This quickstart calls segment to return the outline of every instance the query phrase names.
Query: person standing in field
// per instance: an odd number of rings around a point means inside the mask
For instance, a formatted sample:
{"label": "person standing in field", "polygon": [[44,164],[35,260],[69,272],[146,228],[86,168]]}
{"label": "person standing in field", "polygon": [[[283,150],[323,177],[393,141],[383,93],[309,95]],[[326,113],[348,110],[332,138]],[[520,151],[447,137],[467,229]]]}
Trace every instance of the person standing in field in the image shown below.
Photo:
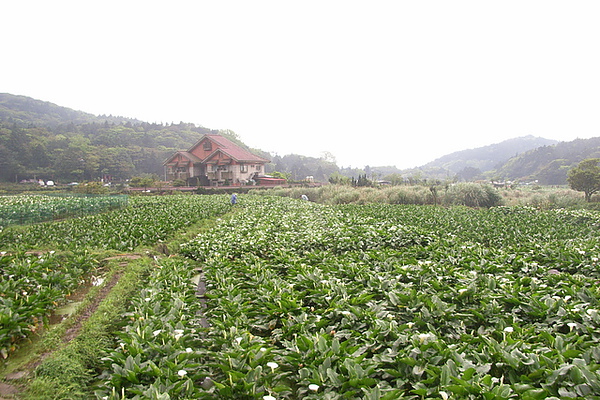
{"label": "person standing in field", "polygon": [[231,205],[235,205],[237,202],[237,197],[236,193],[233,193],[231,197]]}

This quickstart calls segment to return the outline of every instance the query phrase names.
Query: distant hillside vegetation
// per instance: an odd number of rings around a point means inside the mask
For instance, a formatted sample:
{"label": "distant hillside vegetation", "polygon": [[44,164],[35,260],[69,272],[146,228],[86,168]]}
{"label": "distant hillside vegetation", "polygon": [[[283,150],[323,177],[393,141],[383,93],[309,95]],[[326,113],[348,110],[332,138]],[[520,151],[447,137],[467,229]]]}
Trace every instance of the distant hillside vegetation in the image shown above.
{"label": "distant hillside vegetation", "polygon": [[187,149],[206,133],[217,132],[206,128],[187,123],[173,124],[152,124],[128,118],[108,116],[96,116],[27,97],[0,93],[0,181],[20,181],[34,178],[62,182],[96,180],[103,177],[117,180],[128,179],[135,175],[150,174],[163,175],[163,161],[176,150]]}
{"label": "distant hillside vegetation", "polygon": [[9,94],[7,93],[0,93],[0,121],[26,126],[36,125],[34,126],[55,127],[67,123],[79,124],[92,123],[103,123],[106,121],[110,123],[141,123],[142,121],[123,117],[105,116],[98,116],[80,111],[73,110],[69,108],[59,106],[49,102],[37,100],[29,97]]}
{"label": "distant hillside vegetation", "polygon": [[489,172],[502,165],[512,157],[524,152],[543,146],[551,145],[557,143],[557,141],[530,135],[511,139],[502,142],[482,147],[455,152],[444,156],[437,159],[420,167],[401,171],[402,175],[423,178],[443,180],[462,180],[469,181],[479,179],[484,179]]}
{"label": "distant hillside vegetation", "polygon": [[529,135],[527,136],[514,138],[497,143],[473,149],[469,149],[452,153],[437,159],[423,166],[424,168],[433,167],[439,167],[447,169],[454,173],[458,173],[466,167],[476,168],[483,172],[492,170],[512,157],[524,152],[540,147],[559,143],[557,141]]}
{"label": "distant hillside vegetation", "polygon": [[578,139],[568,142],[561,142],[552,146],[543,146],[529,151],[512,158],[494,171],[493,175],[499,179],[517,181],[538,181],[539,184],[548,185],[562,185],[566,184],[567,173],[570,168],[577,165],[581,161],[588,158],[600,158],[600,137],[586,139]]}
{"label": "distant hillside vegetation", "polygon": [[[163,175],[163,161],[175,151],[188,149],[206,133],[220,133],[244,147],[248,148],[235,133],[227,130],[213,130],[190,123],[168,124],[156,124],[123,117],[96,116],[27,97],[0,93],[0,181],[18,181],[36,178],[61,182],[96,180],[102,177],[119,181],[146,174]],[[325,181],[333,176],[358,177],[362,175],[374,180],[384,179],[394,184],[440,181],[505,180],[518,181],[537,181],[541,184],[566,185],[567,170],[586,158],[600,157],[600,138],[580,139],[570,142],[559,142],[529,135],[478,148],[454,152],[417,168],[399,170],[394,167],[366,166],[362,169],[339,169],[332,160],[297,155],[273,156],[261,150],[251,149],[256,154],[274,161],[266,169],[281,172],[293,180],[300,180],[312,175],[316,181]]]}

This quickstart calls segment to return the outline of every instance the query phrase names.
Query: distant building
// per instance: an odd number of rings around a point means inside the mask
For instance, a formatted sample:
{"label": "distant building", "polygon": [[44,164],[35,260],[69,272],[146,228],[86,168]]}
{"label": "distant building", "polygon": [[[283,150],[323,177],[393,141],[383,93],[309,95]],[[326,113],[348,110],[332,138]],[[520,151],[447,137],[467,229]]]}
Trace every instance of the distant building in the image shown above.
{"label": "distant building", "polygon": [[167,181],[178,179],[185,180],[189,186],[215,186],[248,184],[255,182],[255,178],[264,174],[264,167],[269,161],[242,148],[223,136],[215,134],[206,134],[187,151],[179,151],[174,154],[163,163],[165,170],[165,177]]}

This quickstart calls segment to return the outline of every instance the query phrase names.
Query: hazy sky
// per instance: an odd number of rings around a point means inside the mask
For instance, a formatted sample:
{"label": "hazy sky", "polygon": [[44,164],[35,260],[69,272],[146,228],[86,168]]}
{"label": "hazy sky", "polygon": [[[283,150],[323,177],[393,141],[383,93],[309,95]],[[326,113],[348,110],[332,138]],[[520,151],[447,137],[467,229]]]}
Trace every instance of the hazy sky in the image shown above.
{"label": "hazy sky", "polygon": [[331,151],[340,166],[395,165],[401,168],[417,166],[454,151],[487,145],[518,136],[531,135],[560,140],[600,136],[600,1],[486,1],[376,1],[284,1],[176,1],[46,1],[3,1],[1,30],[0,92],[29,96],[90,113],[119,115],[151,122],[191,122],[213,129],[233,129],[247,145],[282,155],[292,153],[314,156]]}

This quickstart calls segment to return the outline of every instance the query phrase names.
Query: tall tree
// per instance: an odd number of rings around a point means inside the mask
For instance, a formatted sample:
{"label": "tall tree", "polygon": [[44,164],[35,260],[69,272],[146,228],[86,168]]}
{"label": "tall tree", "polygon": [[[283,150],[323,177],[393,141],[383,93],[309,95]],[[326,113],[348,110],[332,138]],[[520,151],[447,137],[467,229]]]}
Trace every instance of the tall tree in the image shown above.
{"label": "tall tree", "polygon": [[584,192],[586,201],[590,203],[592,195],[600,190],[600,166],[597,165],[600,161],[598,157],[581,161],[577,166],[569,170],[567,180],[571,188],[575,190]]}

